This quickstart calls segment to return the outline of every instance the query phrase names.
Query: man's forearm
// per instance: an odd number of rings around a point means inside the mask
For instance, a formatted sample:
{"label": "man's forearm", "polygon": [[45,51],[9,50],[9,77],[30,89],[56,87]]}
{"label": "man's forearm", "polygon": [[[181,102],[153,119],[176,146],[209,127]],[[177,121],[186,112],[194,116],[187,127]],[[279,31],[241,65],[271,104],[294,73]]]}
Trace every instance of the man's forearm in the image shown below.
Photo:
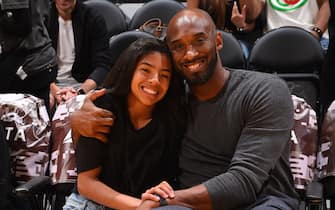
{"label": "man's forearm", "polygon": [[187,189],[175,191],[175,198],[167,201],[169,205],[175,205],[184,206],[193,209],[199,209],[203,210],[212,209],[212,205],[210,197],[206,187],[202,184]]}

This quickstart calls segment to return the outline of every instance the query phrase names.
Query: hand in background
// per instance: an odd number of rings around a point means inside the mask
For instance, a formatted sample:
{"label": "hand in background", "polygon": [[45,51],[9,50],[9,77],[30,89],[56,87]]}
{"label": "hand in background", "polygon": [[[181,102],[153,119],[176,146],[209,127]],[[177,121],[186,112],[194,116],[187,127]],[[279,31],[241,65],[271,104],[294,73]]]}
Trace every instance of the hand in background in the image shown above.
{"label": "hand in background", "polygon": [[243,5],[241,13],[240,13],[238,8],[237,3],[238,2],[234,1],[234,5],[233,6],[231,20],[234,25],[238,28],[245,28],[247,24],[246,23],[246,5]]}

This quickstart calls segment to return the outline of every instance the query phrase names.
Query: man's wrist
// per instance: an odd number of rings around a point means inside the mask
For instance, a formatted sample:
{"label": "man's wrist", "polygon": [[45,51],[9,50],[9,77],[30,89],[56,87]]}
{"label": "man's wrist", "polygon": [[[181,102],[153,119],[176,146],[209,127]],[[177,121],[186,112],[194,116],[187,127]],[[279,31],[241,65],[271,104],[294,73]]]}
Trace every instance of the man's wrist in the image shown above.
{"label": "man's wrist", "polygon": [[158,194],[154,194],[158,197],[159,197],[160,201],[159,199],[159,203],[160,205],[158,206],[164,206],[168,205],[168,204],[167,200]]}
{"label": "man's wrist", "polygon": [[77,88],[77,94],[80,95],[85,95],[86,93],[83,88],[79,88],[78,90]]}

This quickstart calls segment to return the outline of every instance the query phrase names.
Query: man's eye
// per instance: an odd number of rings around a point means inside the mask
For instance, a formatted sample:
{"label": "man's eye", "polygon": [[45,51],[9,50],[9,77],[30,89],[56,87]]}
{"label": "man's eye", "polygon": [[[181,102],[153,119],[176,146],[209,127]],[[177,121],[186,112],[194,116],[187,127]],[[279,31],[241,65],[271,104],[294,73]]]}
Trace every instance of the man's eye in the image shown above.
{"label": "man's eye", "polygon": [[196,44],[199,45],[203,44],[206,40],[205,38],[199,38],[196,40]]}
{"label": "man's eye", "polygon": [[179,44],[175,44],[177,45],[173,45],[172,50],[179,51],[181,51],[183,49],[183,45]]}

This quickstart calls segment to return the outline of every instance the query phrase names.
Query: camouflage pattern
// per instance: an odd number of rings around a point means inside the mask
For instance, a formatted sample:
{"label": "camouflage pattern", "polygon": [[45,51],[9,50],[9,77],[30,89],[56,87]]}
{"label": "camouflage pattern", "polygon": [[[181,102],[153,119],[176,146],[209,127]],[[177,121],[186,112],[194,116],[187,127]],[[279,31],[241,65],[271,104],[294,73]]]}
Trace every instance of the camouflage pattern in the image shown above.
{"label": "camouflage pattern", "polygon": [[316,113],[311,107],[305,100],[294,95],[292,95],[292,98],[294,106],[294,126],[291,132],[291,139],[290,144],[291,148],[290,159],[290,164],[294,179],[296,189],[301,190],[305,190],[307,185],[311,182],[314,177],[314,172],[316,159],[317,145],[317,122]]}
{"label": "camouflage pattern", "polygon": [[16,177],[17,181],[26,181],[36,176],[45,175],[46,173],[49,160],[49,150],[51,130],[50,127],[50,121],[44,103],[44,101],[31,95],[25,94],[0,94],[0,123],[4,125],[6,138],[10,148],[11,166],[12,174]]}
{"label": "camouflage pattern", "polygon": [[52,181],[54,184],[59,183],[75,183],[77,176],[77,169],[75,163],[75,154],[74,146],[72,142],[72,138],[70,124],[70,113],[80,108],[84,99],[84,95],[79,95],[69,100],[63,104],[58,105],[58,106],[52,120],[52,137],[53,143],[51,155],[50,170],[50,174],[52,178]]}

